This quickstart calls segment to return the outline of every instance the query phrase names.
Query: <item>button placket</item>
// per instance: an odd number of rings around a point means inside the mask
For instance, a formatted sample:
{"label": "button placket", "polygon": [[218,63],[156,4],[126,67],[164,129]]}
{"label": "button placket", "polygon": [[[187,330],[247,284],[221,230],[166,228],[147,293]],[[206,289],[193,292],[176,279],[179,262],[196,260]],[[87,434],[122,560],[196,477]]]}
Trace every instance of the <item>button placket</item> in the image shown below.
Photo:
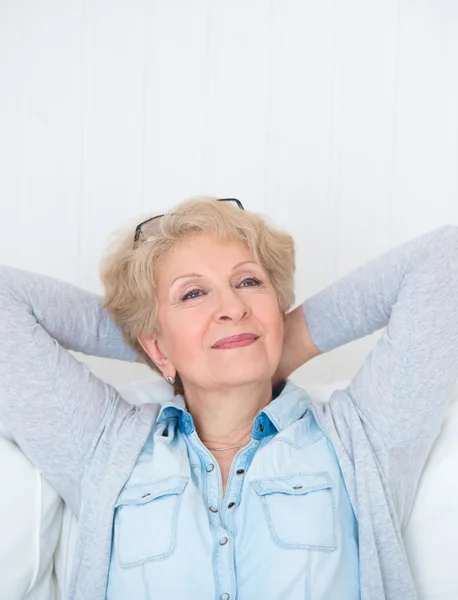
{"label": "button placket", "polygon": [[208,510],[211,515],[211,521],[212,527],[219,527],[221,519],[220,510],[219,490],[218,481],[218,465],[208,460],[214,457],[207,457],[208,451],[201,452],[200,443],[199,445],[199,452],[201,459],[205,461],[203,465],[203,474],[206,488],[207,506]]}
{"label": "button placket", "polygon": [[234,554],[234,545],[231,537],[234,525],[235,511],[240,498],[244,481],[244,476],[249,463],[250,454],[243,453],[232,465],[226,488],[226,494],[220,507],[221,530],[218,531],[216,556],[217,554],[218,571],[221,575],[219,583],[218,596],[218,600],[230,600],[235,593],[234,584],[236,577],[235,573]]}
{"label": "button placket", "polygon": [[231,534],[229,530],[223,526],[218,528],[217,532],[218,538],[216,556],[218,572],[220,575],[218,589],[218,599],[225,597],[230,598],[235,580],[234,555],[234,546],[231,542]]}

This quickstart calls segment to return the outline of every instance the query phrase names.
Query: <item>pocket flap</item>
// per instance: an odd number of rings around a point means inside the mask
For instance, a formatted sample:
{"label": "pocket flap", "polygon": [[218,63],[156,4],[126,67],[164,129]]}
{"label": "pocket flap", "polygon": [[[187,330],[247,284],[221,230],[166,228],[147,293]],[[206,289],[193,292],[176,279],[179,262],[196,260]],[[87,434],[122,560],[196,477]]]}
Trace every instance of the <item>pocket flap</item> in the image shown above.
{"label": "pocket flap", "polygon": [[254,480],[250,482],[253,488],[258,495],[262,496],[275,493],[282,493],[292,495],[300,495],[315,491],[334,487],[328,472],[314,472],[312,473],[302,473],[276,478],[266,478],[258,480]]}
{"label": "pocket flap", "polygon": [[115,508],[121,505],[138,505],[147,503],[162,496],[171,495],[178,495],[183,492],[189,480],[189,477],[177,476],[172,476],[165,479],[131,486],[124,489],[119,496]]}

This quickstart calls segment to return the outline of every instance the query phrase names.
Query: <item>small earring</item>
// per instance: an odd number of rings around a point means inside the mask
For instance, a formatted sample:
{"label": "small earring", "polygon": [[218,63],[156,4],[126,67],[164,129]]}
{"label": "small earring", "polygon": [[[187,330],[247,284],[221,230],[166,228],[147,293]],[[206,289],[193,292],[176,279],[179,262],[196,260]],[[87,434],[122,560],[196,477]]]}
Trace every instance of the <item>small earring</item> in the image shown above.
{"label": "small earring", "polygon": [[172,376],[168,376],[164,378],[166,379],[166,381],[171,385],[173,385],[175,382],[175,378],[171,377]]}

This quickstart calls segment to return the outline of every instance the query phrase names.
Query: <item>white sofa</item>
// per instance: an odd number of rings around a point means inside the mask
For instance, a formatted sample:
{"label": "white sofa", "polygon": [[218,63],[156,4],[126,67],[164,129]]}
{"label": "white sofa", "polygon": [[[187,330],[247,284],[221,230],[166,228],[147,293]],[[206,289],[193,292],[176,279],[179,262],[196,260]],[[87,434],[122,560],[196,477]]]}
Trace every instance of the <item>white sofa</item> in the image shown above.
{"label": "white sofa", "polygon": [[[0,424],[0,600],[65,600],[72,562],[77,523],[61,499],[17,447],[4,425]],[[404,536],[407,553],[417,587],[420,600],[458,600],[458,574],[455,551],[458,540],[458,385],[453,396],[440,434],[432,450],[422,476],[414,509]],[[119,386],[122,396],[131,402],[140,403],[151,400],[153,389],[156,400],[163,401],[171,397],[171,387],[164,382],[142,381]],[[345,386],[347,382],[338,382],[332,385],[304,385],[312,398],[327,401],[334,389]]]}

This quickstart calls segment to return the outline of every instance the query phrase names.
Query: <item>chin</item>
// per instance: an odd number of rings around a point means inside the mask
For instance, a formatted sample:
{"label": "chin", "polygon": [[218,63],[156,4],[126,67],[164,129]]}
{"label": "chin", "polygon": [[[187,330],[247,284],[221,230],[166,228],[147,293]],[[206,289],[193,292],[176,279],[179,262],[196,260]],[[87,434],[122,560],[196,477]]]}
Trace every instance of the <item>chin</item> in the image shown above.
{"label": "chin", "polygon": [[217,381],[222,385],[229,387],[235,387],[244,385],[257,384],[262,385],[263,383],[270,382],[273,376],[269,373],[264,373],[257,375],[251,373],[244,376],[239,372],[233,376],[229,376],[231,375],[227,373]]}

